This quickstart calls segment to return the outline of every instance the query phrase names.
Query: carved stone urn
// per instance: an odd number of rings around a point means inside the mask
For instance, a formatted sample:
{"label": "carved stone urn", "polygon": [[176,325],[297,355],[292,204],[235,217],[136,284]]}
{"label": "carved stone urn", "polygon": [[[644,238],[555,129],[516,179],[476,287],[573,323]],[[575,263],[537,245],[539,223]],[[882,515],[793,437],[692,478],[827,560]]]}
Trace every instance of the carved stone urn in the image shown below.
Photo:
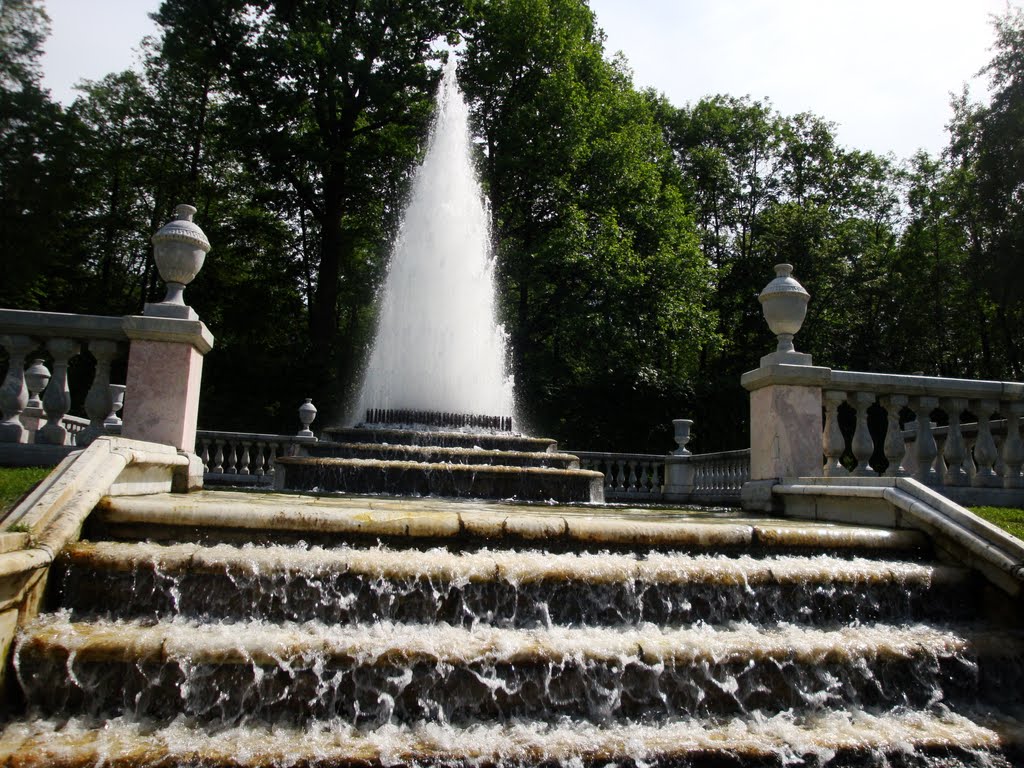
{"label": "carved stone urn", "polygon": [[311,423],[313,422],[317,414],[317,409],[313,404],[311,398],[306,398],[298,410],[300,421],[304,427],[297,433],[298,437],[314,439],[314,434],[310,428]]}
{"label": "carved stone urn", "polygon": [[161,277],[167,285],[167,292],[162,304],[184,306],[183,293],[185,286],[191,282],[202,268],[205,258],[211,247],[207,238],[201,228],[191,220],[197,209],[191,205],[181,204],[176,207],[176,217],[161,228],[152,238],[154,246],[154,258]]}
{"label": "carved stone urn", "polygon": [[759,296],[763,314],[771,331],[776,335],[778,342],[775,354],[769,357],[797,356],[793,342],[794,335],[799,332],[805,318],[810,295],[797,280],[792,277],[793,265],[785,263],[775,265],[776,276],[763,290]]}
{"label": "carved stone urn", "polygon": [[672,422],[674,429],[674,438],[677,444],[677,449],[673,451],[673,455],[682,456],[692,455],[686,447],[692,437],[691,430],[693,424],[693,420],[687,419],[674,419]]}

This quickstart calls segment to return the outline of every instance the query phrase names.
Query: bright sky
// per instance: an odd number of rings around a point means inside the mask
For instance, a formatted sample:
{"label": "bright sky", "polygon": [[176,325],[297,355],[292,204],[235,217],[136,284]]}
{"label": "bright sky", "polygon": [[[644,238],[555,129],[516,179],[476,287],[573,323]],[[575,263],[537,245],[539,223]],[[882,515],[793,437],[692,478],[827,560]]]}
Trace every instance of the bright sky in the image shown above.
{"label": "bright sky", "polygon": [[[936,153],[945,145],[950,96],[971,81],[976,97],[984,96],[984,84],[973,76],[989,59],[993,36],[989,18],[1024,0],[589,0],[607,37],[608,54],[622,50],[633,68],[637,86],[654,86],[678,106],[715,93],[770,99],[783,114],[811,111],[838,124],[841,144],[906,157],[921,147]],[[156,30],[146,15],[158,7],[158,0],[44,0],[53,25],[44,60],[45,81],[56,99],[68,104],[74,97],[73,85],[82,78],[93,79],[132,66],[140,39]]]}

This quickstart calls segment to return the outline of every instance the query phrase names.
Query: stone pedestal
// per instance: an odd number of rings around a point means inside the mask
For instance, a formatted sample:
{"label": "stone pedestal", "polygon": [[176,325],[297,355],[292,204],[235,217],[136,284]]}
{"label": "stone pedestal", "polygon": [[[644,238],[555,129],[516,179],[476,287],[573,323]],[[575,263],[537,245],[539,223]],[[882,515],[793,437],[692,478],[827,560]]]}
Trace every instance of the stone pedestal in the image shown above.
{"label": "stone pedestal", "polygon": [[689,501],[694,489],[695,470],[690,460],[690,456],[680,455],[668,455],[665,460],[665,475],[663,493],[664,501],[683,502]]}
{"label": "stone pedestal", "polygon": [[807,476],[820,476],[822,472],[822,387],[828,380],[831,369],[806,365],[767,365],[742,375],[741,384],[750,391],[751,465],[751,481]]}
{"label": "stone pedestal", "polygon": [[124,406],[122,435],[127,438],[170,445],[187,452],[194,451],[203,357],[213,346],[213,337],[203,323],[197,320],[142,316],[124,318],[124,330],[131,341],[127,378],[127,393]]}

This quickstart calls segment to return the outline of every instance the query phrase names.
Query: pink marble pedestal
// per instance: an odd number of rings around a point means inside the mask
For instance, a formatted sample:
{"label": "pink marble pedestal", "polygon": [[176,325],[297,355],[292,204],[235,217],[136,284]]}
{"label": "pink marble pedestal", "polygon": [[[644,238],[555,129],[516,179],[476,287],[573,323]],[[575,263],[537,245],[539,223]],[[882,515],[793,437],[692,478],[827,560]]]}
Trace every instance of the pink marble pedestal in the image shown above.
{"label": "pink marble pedestal", "polygon": [[744,375],[741,380],[744,387],[750,391],[751,465],[751,481],[822,475],[822,385],[828,381],[830,369],[805,365],[775,365],[763,366]]}
{"label": "pink marble pedestal", "polygon": [[125,319],[125,330],[131,342],[128,364],[122,435],[128,438],[170,445],[187,452],[194,452],[203,357],[213,346],[213,337],[201,321],[158,317],[132,316]]}

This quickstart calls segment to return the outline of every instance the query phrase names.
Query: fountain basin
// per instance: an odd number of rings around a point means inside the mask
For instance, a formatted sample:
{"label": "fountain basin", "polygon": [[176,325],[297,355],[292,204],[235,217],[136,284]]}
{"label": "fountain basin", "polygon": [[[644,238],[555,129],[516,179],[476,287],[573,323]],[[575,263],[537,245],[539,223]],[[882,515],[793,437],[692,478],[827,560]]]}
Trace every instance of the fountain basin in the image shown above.
{"label": "fountain basin", "polygon": [[579,469],[579,459],[571,454],[551,452],[492,450],[473,447],[462,447],[377,443],[337,443],[324,441],[306,446],[306,454],[315,457],[346,458],[457,464],[548,467],[559,469]]}
{"label": "fountain basin", "polygon": [[546,438],[533,438],[509,433],[495,432],[467,432],[418,429],[370,426],[329,428],[323,431],[332,443],[379,443],[391,445],[428,446],[520,452],[555,452],[556,441]]}
{"label": "fountain basin", "polygon": [[302,457],[283,457],[276,461],[275,490],[284,490],[351,493],[384,493],[418,496],[438,496],[462,498],[509,499],[523,501],[539,501],[600,503],[604,501],[604,474],[599,472],[526,466],[478,465],[361,459],[345,459]]}

